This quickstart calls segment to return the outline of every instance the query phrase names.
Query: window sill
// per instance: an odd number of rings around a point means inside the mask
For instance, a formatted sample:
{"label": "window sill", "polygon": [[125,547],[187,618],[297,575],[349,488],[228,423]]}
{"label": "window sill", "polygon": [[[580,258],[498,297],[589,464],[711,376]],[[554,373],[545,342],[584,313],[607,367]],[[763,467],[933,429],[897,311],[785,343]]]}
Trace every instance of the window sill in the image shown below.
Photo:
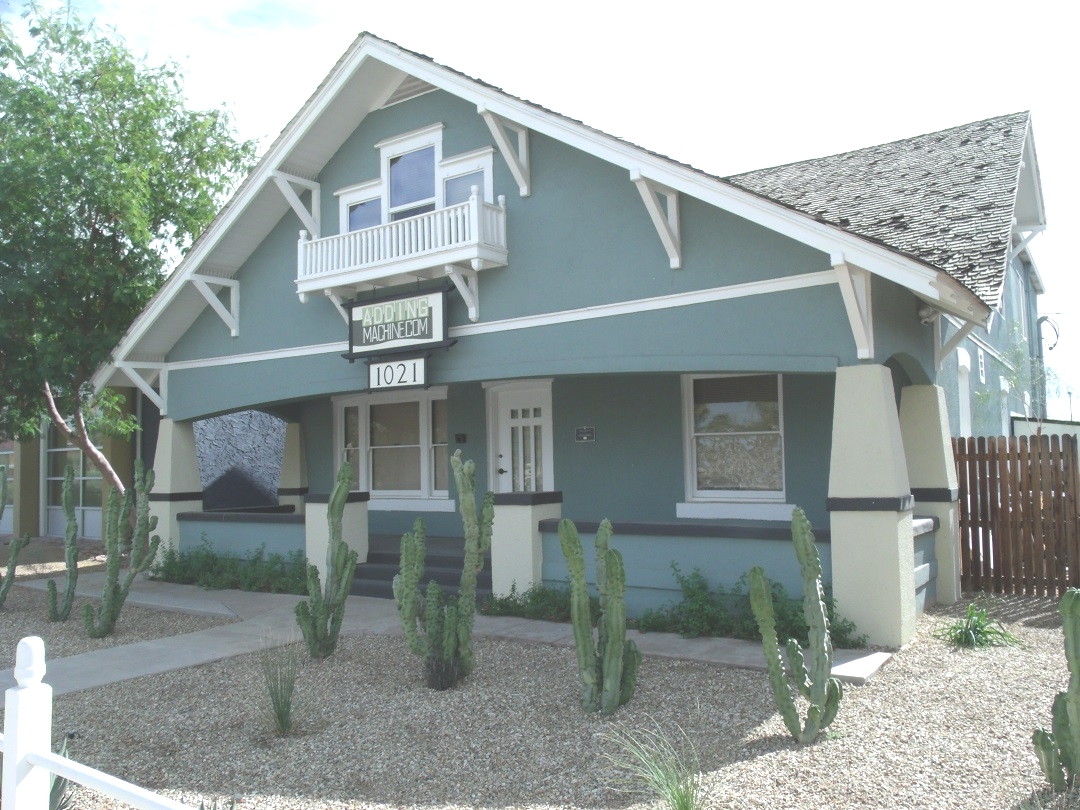
{"label": "window sill", "polygon": [[456,512],[456,501],[448,498],[399,498],[377,497],[372,496],[368,503],[368,511],[399,511],[422,512]]}
{"label": "window sill", "polygon": [[774,521],[790,521],[795,505],[786,503],[764,502],[747,502],[684,502],[676,504],[676,518],[705,519],[765,520]]}

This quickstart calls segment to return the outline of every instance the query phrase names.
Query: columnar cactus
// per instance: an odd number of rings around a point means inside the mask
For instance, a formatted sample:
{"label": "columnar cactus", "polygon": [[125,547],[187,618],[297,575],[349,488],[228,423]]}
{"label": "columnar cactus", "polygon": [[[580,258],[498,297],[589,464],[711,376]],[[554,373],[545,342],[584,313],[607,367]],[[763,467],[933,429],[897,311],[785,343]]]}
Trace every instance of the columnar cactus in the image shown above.
{"label": "columnar cactus", "polygon": [[794,701],[794,696],[786,679],[776,634],[770,583],[761,567],[756,565],[750,572],[750,603],[761,633],[767,670],[777,706],[790,735],[799,743],[810,743],[835,719],[843,693],[841,682],[831,676],[833,650],[822,586],[820,560],[809,521],[801,509],[795,508],[792,519],[792,539],[800,563],[803,582],[803,608],[809,631],[810,668],[796,639],[787,640],[787,654],[798,692],[810,703],[805,724],[801,722]]}
{"label": "columnar cactus", "polygon": [[[106,553],[106,575],[101,605],[96,614],[92,605],[85,605],[83,613],[84,623],[90,638],[101,638],[111,634],[135,577],[148,570],[155,559],[160,542],[160,536],[149,537],[157,525],[157,518],[149,515],[149,495],[154,483],[154,471],[144,471],[142,461],[137,461],[134,482],[126,492],[121,503],[114,488],[109,491],[104,530],[104,541]],[[130,562],[121,582],[120,576],[121,562],[125,549],[130,549]],[[130,514],[135,508],[135,524],[127,541],[121,541],[130,528]]]}
{"label": "columnar cactus", "polygon": [[298,603],[295,609],[297,620],[312,658],[319,659],[326,658],[335,651],[343,618],[345,605],[356,571],[358,553],[347,546],[342,537],[342,518],[350,489],[351,467],[345,463],[340,469],[328,502],[327,510],[329,535],[326,559],[326,584],[321,585],[318,567],[312,564],[307,566],[307,584],[309,601]]}
{"label": "columnar cactus", "polygon": [[584,552],[576,527],[572,521],[564,519],[559,524],[560,541],[571,579],[571,615],[581,687],[582,708],[587,712],[599,711],[608,716],[633,697],[641,655],[633,641],[626,639],[625,571],[622,555],[609,545],[613,527],[606,518],[600,525],[596,538],[597,588],[599,592],[601,613],[595,643],[593,636],[589,596],[585,577]]}
{"label": "columnar cactus", "polygon": [[[0,585],[0,607],[2,607],[15,577],[18,554],[29,542],[29,534],[21,538],[13,537],[10,543],[7,570]],[[0,465],[0,519],[2,519],[6,508],[8,487],[6,466]]]}
{"label": "columnar cactus", "polygon": [[464,531],[465,558],[457,597],[445,598],[439,585],[433,581],[429,583],[425,598],[421,598],[420,589],[426,553],[426,533],[422,518],[415,521],[413,531],[404,535],[401,542],[401,572],[393,579],[394,594],[407,643],[413,652],[424,659],[428,687],[441,690],[449,688],[472,671],[475,665],[472,637],[475,616],[477,575],[482,570],[485,556],[490,549],[494,509],[494,494],[488,491],[477,514],[474,461],[462,461],[459,449],[451,459]]}
{"label": "columnar cactus", "polygon": [[49,622],[65,621],[69,618],[75,596],[78,574],[77,523],[73,502],[74,470],[72,464],[65,467],[65,475],[62,487],[62,505],[66,520],[65,536],[64,541],[66,568],[66,584],[63,605],[58,607],[57,587],[54,580],[47,581],[48,613]]}
{"label": "columnar cactus", "polygon": [[1070,675],[1067,691],[1057,693],[1052,708],[1052,732],[1039,727],[1033,734],[1033,742],[1038,760],[1047,780],[1056,791],[1063,791],[1074,784],[1080,771],[1080,590],[1071,587],[1063,596],[1059,608],[1063,618],[1064,647]]}

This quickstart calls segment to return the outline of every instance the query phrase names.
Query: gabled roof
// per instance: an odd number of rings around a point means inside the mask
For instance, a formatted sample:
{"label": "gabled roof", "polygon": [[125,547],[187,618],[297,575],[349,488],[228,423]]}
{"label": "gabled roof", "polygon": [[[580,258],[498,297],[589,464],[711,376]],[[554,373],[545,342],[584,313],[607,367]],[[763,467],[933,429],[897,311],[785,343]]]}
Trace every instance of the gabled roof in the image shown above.
{"label": "gabled roof", "polygon": [[[997,305],[1010,252],[1026,146],[1030,140],[1030,113],[1022,112],[980,121],[921,136],[826,157],[746,173],[726,178],[732,184],[783,204],[843,230],[881,243],[945,271],[991,306]],[[1043,223],[1018,223],[1032,227]]]}
{"label": "gabled roof", "polygon": [[[601,132],[364,32],[358,37],[276,140],[134,323],[114,352],[115,362],[94,376],[98,386],[114,383],[114,374],[125,364],[142,369],[144,383],[152,383],[166,355],[208,304],[205,284],[227,283],[290,207],[283,185],[316,181],[323,167],[369,113],[426,88],[440,88],[515,126],[551,137],[622,168],[657,185],[703,201],[829,254],[831,264],[853,265],[902,285],[935,307],[968,320],[981,321],[989,316],[994,274],[999,273],[1002,243],[1008,247],[1008,238],[995,223],[992,247],[953,259],[949,249],[940,255],[932,250],[933,224],[928,221],[915,229],[926,241],[927,248],[896,238],[903,228],[852,227],[847,207],[872,196],[858,178],[870,161],[851,162],[844,194],[829,195],[823,167],[844,168],[843,156],[723,179]],[[1009,201],[1004,178],[998,193],[985,197],[997,224],[1005,208],[1010,222],[1016,201]],[[1000,152],[1010,155],[1013,192],[1017,188],[1013,155],[1017,137],[1030,148],[1020,119]],[[819,187],[823,196],[836,207],[835,215],[812,196],[800,197],[800,186]],[[868,217],[869,223],[896,215],[882,200],[882,212]],[[906,201],[896,185],[887,200],[895,207]],[[982,204],[981,192],[970,191],[964,203]],[[935,181],[947,200],[948,179]],[[992,267],[988,272],[976,264],[983,256]],[[973,243],[986,238],[981,230],[970,234]],[[1036,176],[1033,193],[1042,214]]]}

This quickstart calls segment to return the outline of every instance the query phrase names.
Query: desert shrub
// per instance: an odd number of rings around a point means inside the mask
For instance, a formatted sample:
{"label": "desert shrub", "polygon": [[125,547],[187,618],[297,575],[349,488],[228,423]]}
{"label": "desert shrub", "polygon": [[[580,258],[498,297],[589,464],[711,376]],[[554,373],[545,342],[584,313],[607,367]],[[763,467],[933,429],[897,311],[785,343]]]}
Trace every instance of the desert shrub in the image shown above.
{"label": "desert shrub", "polygon": [[936,636],[958,647],[975,648],[994,646],[1007,646],[1017,643],[1017,638],[1003,627],[1000,621],[992,618],[989,614],[986,600],[980,598],[968,603],[964,616],[935,632]]}
{"label": "desert shrub", "polygon": [[209,590],[234,589],[257,592],[284,593],[301,595],[306,593],[306,561],[301,551],[295,551],[286,556],[274,553],[266,556],[265,546],[261,546],[247,559],[217,553],[204,538],[203,543],[192,551],[178,552],[171,548],[161,555],[151,570],[151,578],[181,584],[194,584]]}
{"label": "desert shrub", "polygon": [[[510,616],[531,619],[559,622],[569,622],[571,617],[571,596],[569,587],[554,587],[538,583],[523,591],[518,591],[515,582],[509,594],[504,596],[490,595],[480,600],[478,607],[480,614],[494,616]],[[594,624],[599,615],[599,600],[595,596],[590,598],[590,607]]]}

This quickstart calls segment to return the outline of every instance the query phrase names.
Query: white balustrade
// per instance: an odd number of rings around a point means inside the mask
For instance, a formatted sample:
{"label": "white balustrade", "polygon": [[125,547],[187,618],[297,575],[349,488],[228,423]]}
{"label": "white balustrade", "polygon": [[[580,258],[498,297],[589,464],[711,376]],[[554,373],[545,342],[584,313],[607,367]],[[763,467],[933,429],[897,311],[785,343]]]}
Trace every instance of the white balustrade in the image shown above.
{"label": "white balustrade", "polygon": [[7,689],[5,695],[4,733],[0,738],[0,750],[3,754],[3,782],[0,803],[5,810],[48,810],[51,781],[50,774],[54,774],[102,793],[141,810],[192,810],[188,806],[54,753],[51,748],[52,720],[52,687],[42,682],[46,669],[43,640],[38,637],[26,637],[17,646],[14,674],[17,686]]}

